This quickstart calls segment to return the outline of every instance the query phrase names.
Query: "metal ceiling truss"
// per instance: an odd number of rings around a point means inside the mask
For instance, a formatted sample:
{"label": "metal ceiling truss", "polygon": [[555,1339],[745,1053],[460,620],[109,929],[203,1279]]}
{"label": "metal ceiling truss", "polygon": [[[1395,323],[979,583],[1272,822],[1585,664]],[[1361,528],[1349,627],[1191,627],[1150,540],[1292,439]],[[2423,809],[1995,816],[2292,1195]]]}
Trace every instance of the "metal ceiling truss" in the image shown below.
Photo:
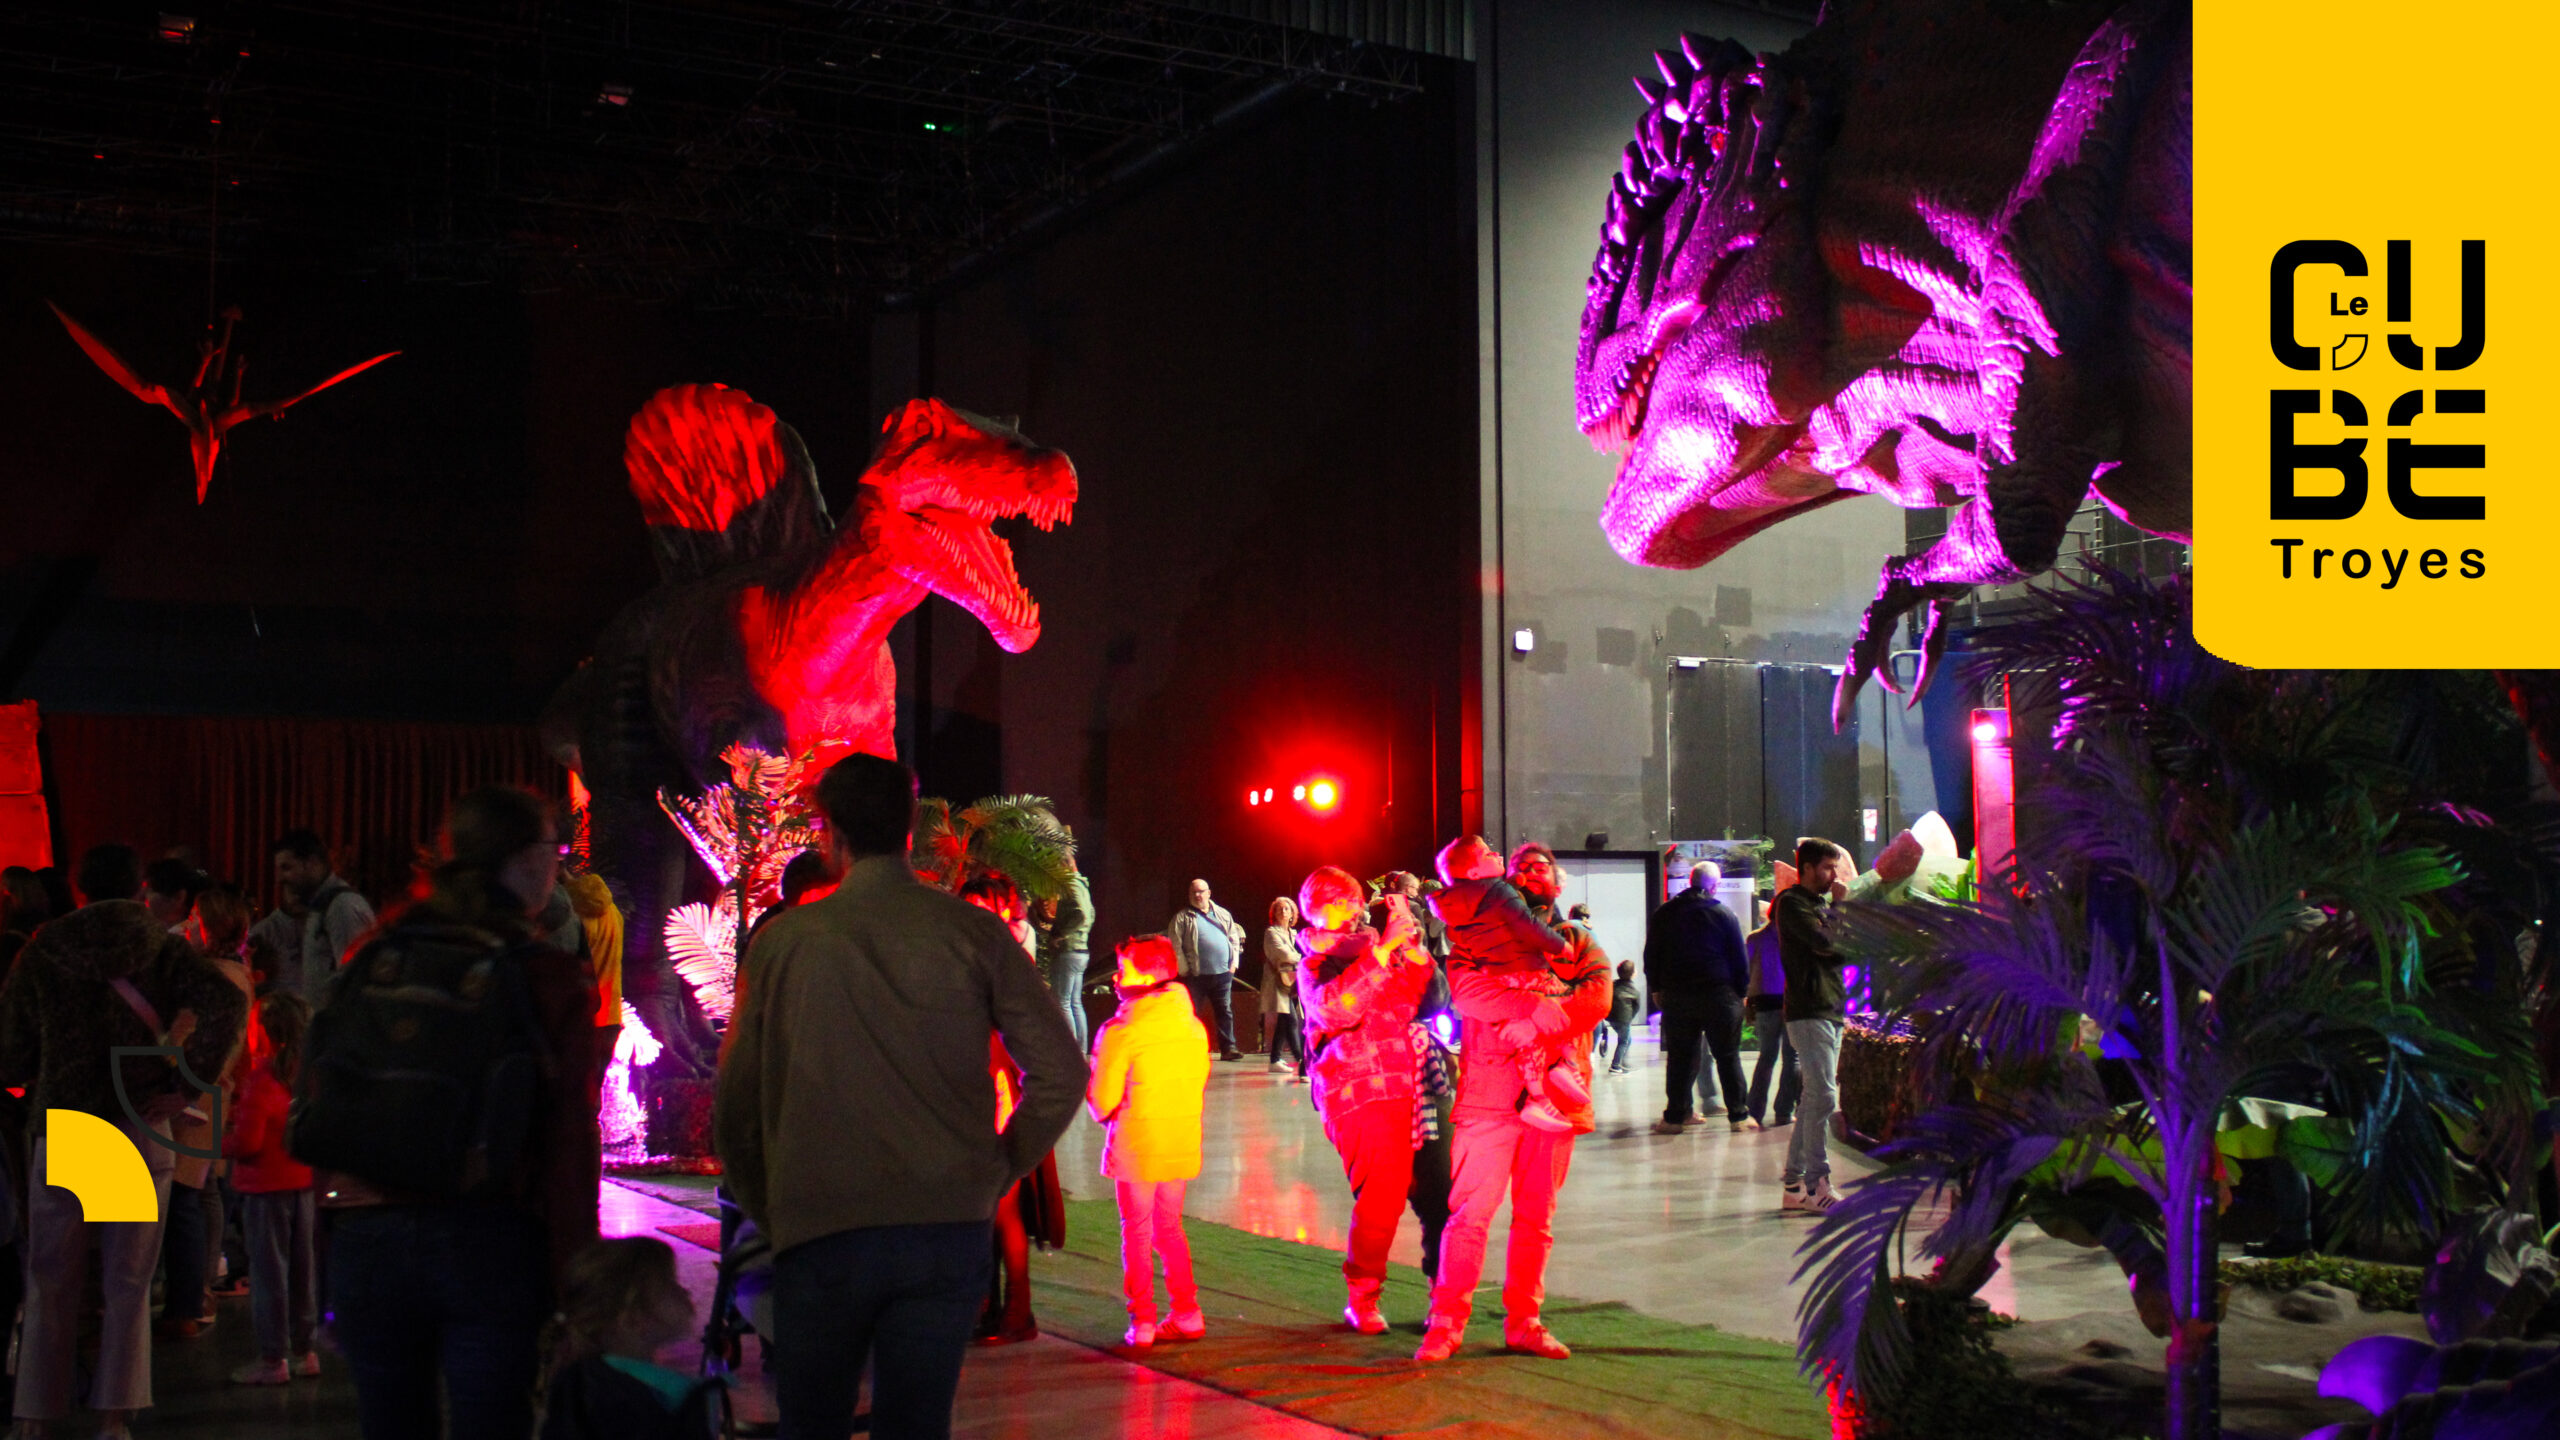
{"label": "metal ceiling truss", "polygon": [[1376,103],[1419,92],[1418,53],[1282,23],[1153,0],[510,0],[339,0],[162,0],[190,13],[148,13],[84,0],[36,0],[0,12],[0,237],[65,239],[142,253],[247,255],[413,278],[568,285],[810,314],[846,314],[925,289],[1153,158],[1185,147],[1274,92],[1312,88]]}

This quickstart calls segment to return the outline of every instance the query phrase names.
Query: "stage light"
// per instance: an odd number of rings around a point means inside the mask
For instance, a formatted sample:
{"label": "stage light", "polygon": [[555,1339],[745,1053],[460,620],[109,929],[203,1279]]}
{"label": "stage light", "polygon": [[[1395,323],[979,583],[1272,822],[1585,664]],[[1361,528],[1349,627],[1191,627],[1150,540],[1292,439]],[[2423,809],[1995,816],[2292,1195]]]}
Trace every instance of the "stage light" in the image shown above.
{"label": "stage light", "polygon": [[1307,786],[1302,783],[1292,788],[1292,799],[1304,802],[1307,798]]}
{"label": "stage light", "polygon": [[1306,799],[1310,807],[1318,811],[1330,811],[1340,802],[1340,792],[1338,785],[1330,780],[1317,780],[1306,787]]}
{"label": "stage light", "polygon": [[1524,655],[1534,651],[1538,647],[1535,629],[1526,627],[1515,630],[1512,639],[1513,650]]}
{"label": "stage light", "polygon": [[1972,737],[1976,744],[1994,744],[1998,738],[1998,728],[1993,724],[1985,720],[1974,725],[1972,729]]}
{"label": "stage light", "polygon": [[1257,790],[1247,790],[1247,806],[1258,806],[1261,802],[1261,792]]}
{"label": "stage light", "polygon": [[634,92],[630,85],[617,83],[605,83],[601,88],[596,98],[596,103],[617,107],[624,107],[629,104]]}
{"label": "stage light", "polygon": [[166,43],[183,45],[190,42],[193,37],[197,21],[192,17],[161,12],[159,16],[155,32],[157,38]]}

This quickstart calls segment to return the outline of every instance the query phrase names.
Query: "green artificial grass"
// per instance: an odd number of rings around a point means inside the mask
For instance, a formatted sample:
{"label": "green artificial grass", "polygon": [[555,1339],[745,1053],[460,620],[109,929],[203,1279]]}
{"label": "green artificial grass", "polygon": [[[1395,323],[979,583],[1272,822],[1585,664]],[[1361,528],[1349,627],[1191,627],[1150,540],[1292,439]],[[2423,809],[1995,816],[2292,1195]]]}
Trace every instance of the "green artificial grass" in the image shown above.
{"label": "green artificial grass", "polygon": [[1785,1345],[1647,1317],[1616,1303],[1590,1303],[1550,1296],[1544,1311],[1551,1329],[1576,1351],[1572,1359],[1554,1363],[1501,1350],[1500,1254],[1491,1255],[1468,1344],[1449,1362],[1426,1367],[1413,1360],[1427,1298],[1422,1276],[1410,1267],[1392,1266],[1384,1308],[1395,1329],[1383,1337],[1358,1336],[1342,1324],[1343,1285],[1340,1254],[1192,1219],[1186,1222],[1210,1332],[1205,1340],[1132,1351],[1119,1348],[1127,1317],[1120,1293],[1116,1209],[1107,1201],[1069,1200],[1068,1245],[1035,1261],[1034,1303],[1042,1329],[1325,1425],[1369,1436],[1430,1436],[1434,1440],[1541,1440],[1586,1436],[1711,1440],[1781,1437],[1821,1440],[1831,1434],[1824,1408]]}

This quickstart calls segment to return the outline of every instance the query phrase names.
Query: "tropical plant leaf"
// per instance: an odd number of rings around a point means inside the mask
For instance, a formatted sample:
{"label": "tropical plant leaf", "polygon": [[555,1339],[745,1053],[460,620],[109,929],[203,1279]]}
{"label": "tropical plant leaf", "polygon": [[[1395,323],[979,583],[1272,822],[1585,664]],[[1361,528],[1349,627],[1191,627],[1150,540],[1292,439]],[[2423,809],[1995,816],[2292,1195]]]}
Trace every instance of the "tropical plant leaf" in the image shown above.
{"label": "tropical plant leaf", "polygon": [[734,1010],[738,928],[736,914],[727,895],[717,904],[690,903],[670,910],[665,921],[664,940],[673,969],[686,981],[703,1012],[724,1023]]}

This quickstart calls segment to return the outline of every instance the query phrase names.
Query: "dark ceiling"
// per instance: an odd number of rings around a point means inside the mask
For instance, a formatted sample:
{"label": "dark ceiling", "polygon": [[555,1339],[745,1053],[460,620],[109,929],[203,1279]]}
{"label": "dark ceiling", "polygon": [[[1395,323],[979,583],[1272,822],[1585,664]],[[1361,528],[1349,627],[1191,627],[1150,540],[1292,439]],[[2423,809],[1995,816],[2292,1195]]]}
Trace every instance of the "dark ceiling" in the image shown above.
{"label": "dark ceiling", "polygon": [[1311,88],[1375,103],[1418,91],[1423,62],[1415,51],[1248,17],[1255,5],[1193,6],[1146,0],[621,0],[433,0],[405,3],[182,0],[174,9],[87,0],[36,0],[0,8],[0,239],[44,239],[149,254],[320,266],[339,273],[545,288],[567,285],[804,315],[853,314],[919,294],[1278,95]]}

